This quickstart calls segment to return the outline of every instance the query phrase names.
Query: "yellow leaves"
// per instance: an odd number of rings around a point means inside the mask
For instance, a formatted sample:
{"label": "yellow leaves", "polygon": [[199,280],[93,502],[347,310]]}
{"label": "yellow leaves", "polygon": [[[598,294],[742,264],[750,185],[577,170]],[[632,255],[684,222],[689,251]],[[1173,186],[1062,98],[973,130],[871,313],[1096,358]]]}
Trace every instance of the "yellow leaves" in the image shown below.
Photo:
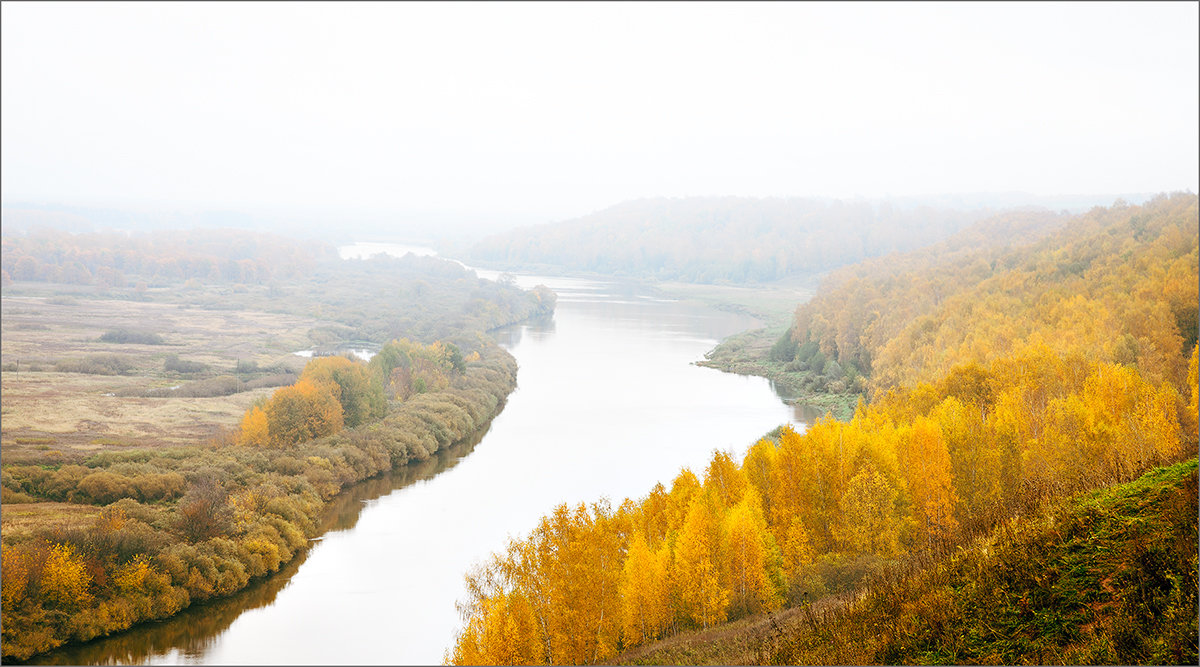
{"label": "yellow leaves", "polygon": [[839,503],[843,517],[842,538],[852,552],[871,553],[886,558],[894,556],[899,551],[898,538],[899,522],[895,510],[896,492],[874,465],[867,463],[850,481]]}
{"label": "yellow leaves", "polygon": [[10,610],[25,598],[29,575],[29,567],[22,553],[11,547],[4,547],[0,552],[0,603],[6,611]]}
{"label": "yellow leaves", "polygon": [[[267,424],[268,441],[272,447],[284,447],[338,432],[343,426],[342,407],[329,384],[318,384],[306,379],[301,379],[296,384],[276,390],[264,408]],[[252,427],[259,428],[256,422]]]}
{"label": "yellow leaves", "polygon": [[531,665],[544,664],[538,634],[537,623],[528,600],[522,595],[515,593],[485,600],[479,642],[480,651],[474,664],[497,665]]}
{"label": "yellow leaves", "polygon": [[714,453],[713,457],[706,471],[703,485],[705,489],[711,489],[716,495],[723,507],[731,507],[740,500],[747,484],[746,477],[728,453],[719,451]]}
{"label": "yellow leaves", "polygon": [[957,532],[958,523],[953,513],[957,498],[952,477],[950,457],[937,422],[925,417],[918,417],[901,440],[901,460],[915,508],[920,536],[930,542],[949,539]]}
{"label": "yellow leaves", "polygon": [[783,565],[784,573],[788,581],[795,581],[801,574],[804,568],[812,564],[815,557],[808,534],[799,515],[794,515],[786,529],[782,545]]}
{"label": "yellow leaves", "polygon": [[[615,516],[603,508],[557,507],[526,540],[518,541],[490,567],[486,583],[477,580],[453,660],[460,662],[546,661],[561,664],[605,660],[621,645],[632,646],[691,625],[705,627],[743,614],[776,608],[787,583],[802,585],[817,573],[814,563],[828,552],[868,553],[884,559],[958,535],[961,523],[982,521],[1029,486],[1069,490],[1087,482],[1087,475],[1125,476],[1163,459],[1177,458],[1196,446],[1195,422],[1186,422],[1186,408],[1195,415],[1200,347],[1193,349],[1184,399],[1175,384],[1150,382],[1134,368],[1057,352],[1045,336],[1004,359],[961,367],[935,381],[892,391],[858,407],[850,423],[820,420],[805,434],[782,428],[778,445],[766,439],[754,444],[738,466],[728,453],[715,453],[701,483],[690,470],[682,469],[669,488],[659,484],[638,503],[625,501]],[[527,639],[530,626],[537,642]]]}
{"label": "yellow leaves", "polygon": [[103,509],[97,518],[96,523],[96,527],[99,531],[107,533],[115,532],[121,530],[125,525],[128,518],[125,511],[117,507],[110,506]]}
{"label": "yellow leaves", "polygon": [[676,586],[679,592],[684,615],[695,623],[706,628],[725,619],[725,612],[729,602],[729,592],[723,584],[719,568],[719,550],[720,529],[713,502],[701,494],[693,498],[676,544],[674,572]]}
{"label": "yellow leaves", "polygon": [[153,573],[147,557],[139,555],[118,568],[112,575],[112,581],[120,591],[127,593],[142,590]]}
{"label": "yellow leaves", "polygon": [[[369,372],[365,364],[341,356],[315,358],[307,364],[298,381],[293,385],[276,390],[271,398],[247,411],[242,419],[236,441],[238,445],[282,448],[338,432],[344,427],[353,427],[384,416],[386,409],[382,377]],[[393,355],[399,360],[398,352],[393,351]]]}
{"label": "yellow leaves", "polygon": [[768,532],[761,510],[761,503],[754,488],[749,488],[740,502],[729,511],[724,521],[723,535],[725,542],[723,551],[726,556],[725,564],[731,591],[731,606],[739,612],[756,613],[760,611],[777,609],[782,600],[771,582]]}
{"label": "yellow leaves", "polygon": [[700,491],[701,486],[699,481],[690,469],[684,468],[673,481],[671,489],[667,497],[668,530],[678,530],[682,526],[693,497]]}
{"label": "yellow leaves", "polygon": [[671,554],[666,544],[662,545],[657,552],[651,551],[642,535],[633,535],[625,561],[621,591],[623,618],[623,631],[626,643],[634,645],[659,638],[667,627],[671,619],[669,569]]}
{"label": "yellow leaves", "polygon": [[254,406],[243,417],[237,439],[239,445],[247,446],[266,447],[270,446],[270,441],[267,414],[262,408]]}
{"label": "yellow leaves", "polygon": [[1188,364],[1185,390],[1190,396],[1182,421],[1181,425],[1188,448],[1191,452],[1195,452],[1200,438],[1200,424],[1198,424],[1198,414],[1200,414],[1200,384],[1198,384],[1198,374],[1200,374],[1200,345],[1195,345]]}
{"label": "yellow leaves", "polygon": [[90,600],[91,596],[87,590],[92,578],[87,572],[81,558],[77,555],[73,546],[66,544],[55,544],[51,548],[43,569],[40,582],[41,596],[44,602],[61,608],[72,609]]}

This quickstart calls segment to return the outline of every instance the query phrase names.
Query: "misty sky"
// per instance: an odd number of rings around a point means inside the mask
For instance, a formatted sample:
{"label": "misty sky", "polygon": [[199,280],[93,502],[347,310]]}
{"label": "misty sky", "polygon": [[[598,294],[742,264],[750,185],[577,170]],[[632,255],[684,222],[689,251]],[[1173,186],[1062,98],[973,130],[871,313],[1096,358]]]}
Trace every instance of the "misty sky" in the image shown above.
{"label": "misty sky", "polygon": [[796,3],[331,4],[317,3],[6,3],[2,4],[2,187],[4,201],[204,206],[337,212],[380,211],[449,219],[533,223],[581,215],[633,197],[702,195],[875,197],[960,192],[1079,194],[1200,190],[1197,3],[932,4]]}

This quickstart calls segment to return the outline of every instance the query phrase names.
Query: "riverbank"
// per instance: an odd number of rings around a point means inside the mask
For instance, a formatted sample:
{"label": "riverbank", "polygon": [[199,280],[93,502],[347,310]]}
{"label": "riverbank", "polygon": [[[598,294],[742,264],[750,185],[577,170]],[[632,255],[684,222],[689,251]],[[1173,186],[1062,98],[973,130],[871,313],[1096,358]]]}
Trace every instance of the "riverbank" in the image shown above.
{"label": "riverbank", "polygon": [[813,406],[841,421],[849,421],[862,394],[854,391],[836,390],[815,391],[807,388],[815,383],[828,387],[844,387],[846,383],[825,382],[822,374],[809,369],[800,370],[790,362],[786,363],[772,360],[770,354],[772,347],[787,331],[786,326],[777,325],[733,335],[725,339],[705,355],[705,360],[694,362],[699,366],[718,369],[725,372],[763,377],[773,381],[785,401],[790,404],[803,404]]}
{"label": "riverbank", "polygon": [[763,377],[773,382],[785,403],[809,405],[844,422],[852,416],[861,393],[855,390],[850,381],[836,384],[844,375],[830,380],[821,372],[772,359],[771,349],[787,331],[796,307],[812,298],[822,274],[815,274],[756,286],[706,285],[673,282],[652,284],[648,287],[661,297],[701,303],[720,310],[749,315],[764,322],[764,327],[745,331],[724,338],[695,365],[735,374]]}
{"label": "riverbank", "polygon": [[[141,622],[169,617],[197,602],[227,597],[278,571],[307,548],[309,540],[322,533],[320,516],[343,489],[384,472],[425,460],[487,428],[516,385],[516,360],[493,345],[444,391],[420,394],[394,406],[384,420],[286,449],[270,450],[232,445],[100,453],[76,465],[60,466],[50,477],[75,474],[75,488],[88,487],[88,476],[112,485],[137,469],[141,479],[173,475],[191,483],[191,489],[171,507],[126,497],[43,536],[34,531],[5,545],[3,654],[5,661],[25,659],[71,642],[83,642],[126,629]],[[38,466],[5,466],[6,485],[44,485]],[[5,521],[18,520],[22,505],[5,505]]]}
{"label": "riverbank", "polygon": [[[23,664],[70,665],[107,664],[117,656],[126,664],[171,661],[171,654],[186,654],[202,649],[246,612],[267,607],[274,603],[279,593],[293,583],[293,579],[321,541],[336,533],[353,530],[366,506],[398,490],[430,479],[453,467],[470,454],[492,426],[490,420],[470,437],[441,450],[424,460],[414,461],[354,484],[327,502],[321,516],[317,535],[309,540],[308,546],[295,554],[291,561],[274,573],[250,582],[243,590],[227,596],[196,603],[168,618],[139,624],[118,632],[86,642],[74,642],[32,657]],[[495,413],[502,412],[503,404]]]}

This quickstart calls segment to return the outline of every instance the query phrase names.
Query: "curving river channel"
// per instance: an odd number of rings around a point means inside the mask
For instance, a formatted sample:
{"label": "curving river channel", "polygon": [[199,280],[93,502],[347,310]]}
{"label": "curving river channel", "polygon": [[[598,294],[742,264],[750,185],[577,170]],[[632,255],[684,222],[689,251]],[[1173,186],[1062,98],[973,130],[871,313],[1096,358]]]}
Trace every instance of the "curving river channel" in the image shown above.
{"label": "curving river channel", "polygon": [[[802,425],[816,415],[802,408],[786,405],[766,379],[728,374],[692,365],[722,338],[762,324],[752,318],[693,304],[650,298],[620,284],[564,278],[516,276],[521,287],[546,284],[560,295],[553,319],[510,326],[494,333],[519,362],[518,387],[487,431],[432,460],[356,485],[337,498],[325,516],[326,533],[281,572],[230,598],[193,607],[182,614],[105,639],[47,654],[38,662],[64,664],[438,664],[460,625],[454,602],[464,596],[463,575],[472,566],[503,547],[508,537],[526,535],[555,504],[644,496],[658,481],[668,486],[681,467],[689,466],[700,476],[714,449],[732,450],[739,458],[756,438],[784,422]],[[374,251],[401,253],[401,246],[373,245]]]}

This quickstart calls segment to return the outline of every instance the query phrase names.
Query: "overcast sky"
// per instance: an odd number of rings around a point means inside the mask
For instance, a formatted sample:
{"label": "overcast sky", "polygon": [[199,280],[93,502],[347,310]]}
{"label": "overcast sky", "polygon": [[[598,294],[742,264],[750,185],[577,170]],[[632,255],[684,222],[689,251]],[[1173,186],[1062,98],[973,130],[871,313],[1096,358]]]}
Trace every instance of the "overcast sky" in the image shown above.
{"label": "overcast sky", "polygon": [[964,192],[1072,194],[1199,190],[1198,3],[928,4],[492,3],[3,3],[2,8],[2,189],[5,202],[20,201],[393,212],[442,218],[534,223],[580,215],[634,197],[699,195],[869,197]]}

